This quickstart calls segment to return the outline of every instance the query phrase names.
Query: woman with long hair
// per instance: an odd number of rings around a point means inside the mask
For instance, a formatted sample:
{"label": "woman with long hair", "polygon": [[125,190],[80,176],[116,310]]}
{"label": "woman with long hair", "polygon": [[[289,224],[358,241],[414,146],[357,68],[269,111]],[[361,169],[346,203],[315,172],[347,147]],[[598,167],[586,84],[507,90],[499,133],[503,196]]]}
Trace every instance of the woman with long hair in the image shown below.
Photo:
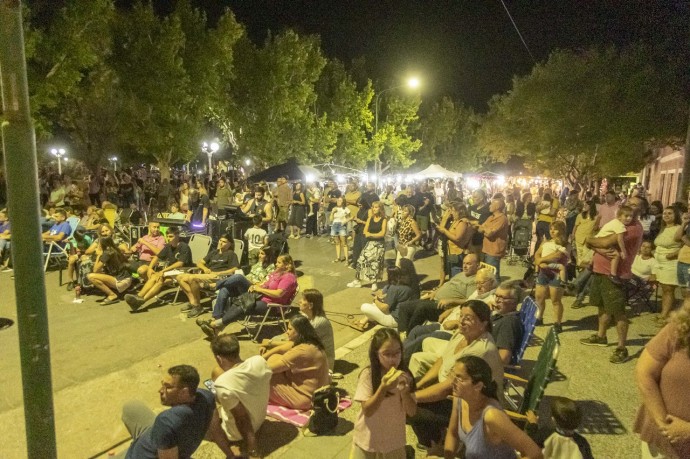
{"label": "woman with long hair", "polygon": [[498,400],[496,383],[493,379],[491,367],[482,358],[472,355],[467,355],[459,358],[452,371],[452,385],[453,405],[444,445],[444,457],[456,457],[461,441],[465,447],[465,457],[469,459],[479,458],[512,459],[517,457],[515,450],[519,451],[522,458],[540,459],[544,456],[537,444],[522,430],[516,426],[504,412]]}
{"label": "woman with long hair", "polygon": [[[536,279],[535,298],[538,308],[537,317],[537,323],[542,325],[544,312],[546,305],[546,300],[550,298],[553,304],[555,315],[555,319],[554,326],[559,333],[562,331],[561,324],[563,317],[563,306],[562,299],[564,291],[561,277],[556,273],[548,270],[540,269]],[[545,263],[567,265],[570,252],[566,246],[567,244],[565,237],[566,227],[564,222],[556,220],[550,224],[548,232],[549,237],[538,248],[535,254],[534,262],[537,267]],[[548,250],[555,246],[565,247],[563,251],[557,250]]]}
{"label": "woman with long hair", "polygon": [[675,303],[675,291],[679,284],[677,272],[677,259],[682,243],[676,239],[676,233],[682,229],[680,213],[678,209],[672,206],[668,206],[663,211],[661,218],[661,225],[659,234],[655,238],[654,243],[656,247],[655,254],[655,258],[657,262],[656,274],[656,278],[662,290],[661,307],[661,312],[657,319],[661,323],[665,323]]}
{"label": "woman with long hair", "polygon": [[[229,324],[250,314],[262,314],[266,312],[268,303],[274,303],[286,305],[292,301],[297,288],[297,282],[293,260],[290,255],[285,254],[278,257],[275,264],[275,269],[263,283],[253,283],[245,277],[240,275],[234,275],[217,283],[218,295],[212,313],[212,320],[197,320],[197,324],[207,336],[212,337],[221,331]],[[242,297],[241,305],[234,301],[227,301],[233,298]]]}
{"label": "woman with long hair", "polygon": [[637,415],[633,430],[640,435],[642,442],[642,458],[672,458],[677,459],[690,457],[690,393],[687,389],[687,377],[690,373],[690,299],[686,299],[681,309],[672,314],[669,321],[652,340],[648,342],[638,361],[635,372],[636,382],[641,395],[642,403]]}
{"label": "woman with long hair", "polygon": [[448,253],[447,262],[449,277],[452,277],[462,271],[463,260],[475,231],[468,219],[468,213],[467,208],[463,202],[452,202],[448,204],[448,209],[443,215],[441,221],[436,228],[438,232],[447,238],[448,244]]}
{"label": "woman with long hair", "polygon": [[299,239],[302,227],[305,219],[306,199],[305,193],[301,182],[296,182],[294,185],[293,190],[290,213],[288,221],[287,231],[288,231],[290,239]]}
{"label": "woman with long hair", "polygon": [[350,219],[352,218],[350,209],[347,207],[345,199],[342,197],[337,197],[336,204],[330,212],[331,230],[331,236],[335,243],[336,257],[332,262],[347,262],[348,256],[347,233],[347,226]]}
{"label": "woman with long hair", "polygon": [[288,350],[282,350],[277,347],[265,353],[264,357],[273,372],[269,396],[269,402],[278,405],[301,410],[307,410],[311,408],[313,394],[317,389],[330,383],[328,360],[322,343],[308,318],[300,314],[289,319],[287,335],[293,346]]}
{"label": "woman with long hair", "polygon": [[371,284],[372,291],[378,290],[378,284],[382,279],[385,252],[384,241],[387,228],[383,205],[379,200],[372,203],[368,218],[366,220],[363,230],[363,236],[366,241],[363,249],[356,262],[356,271],[355,280],[347,284],[348,287],[362,287],[362,282]]}
{"label": "woman with long hair", "polygon": [[419,247],[419,241],[421,240],[422,234],[414,218],[415,212],[414,206],[408,204],[403,206],[398,223],[397,228],[396,265],[399,264],[401,259],[404,258],[414,261],[414,256]]}
{"label": "woman with long hair", "polygon": [[101,302],[101,305],[108,305],[117,303],[119,301],[118,294],[123,292],[129,288],[132,282],[132,278],[127,266],[127,259],[110,237],[103,237],[98,240],[99,245],[96,260],[92,272],[87,275],[88,280],[97,288],[107,295]]}

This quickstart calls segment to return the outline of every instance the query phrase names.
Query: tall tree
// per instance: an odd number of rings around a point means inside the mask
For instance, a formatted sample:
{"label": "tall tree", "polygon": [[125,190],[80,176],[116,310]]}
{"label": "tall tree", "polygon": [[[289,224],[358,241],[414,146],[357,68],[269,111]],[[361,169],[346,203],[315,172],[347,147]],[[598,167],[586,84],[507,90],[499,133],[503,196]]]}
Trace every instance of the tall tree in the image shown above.
{"label": "tall tree", "polygon": [[420,95],[396,95],[388,92],[379,102],[378,128],[373,134],[371,145],[374,153],[374,157],[378,157],[381,162],[381,171],[384,172],[391,168],[405,168],[414,163],[413,153],[419,150],[422,144],[420,140],[413,137],[412,132],[418,128],[418,110],[421,103]]}
{"label": "tall tree", "polygon": [[322,54],[318,36],[300,36],[293,31],[288,30],[276,36],[269,36],[262,48],[253,45],[247,38],[239,41],[235,55],[235,75],[229,86],[224,116],[229,120],[228,125],[241,133],[239,140],[240,151],[249,154],[259,161],[266,163],[276,163],[292,157],[304,160],[329,156],[334,143],[333,139],[328,137],[327,123],[324,115],[317,116],[315,109],[316,95],[314,87],[326,62]]}
{"label": "tall tree", "polygon": [[504,160],[512,154],[524,157],[527,165],[574,182],[584,177],[616,175],[638,170],[642,166],[649,143],[662,142],[682,136],[686,110],[681,93],[667,76],[667,69],[655,64],[648,50],[640,45],[620,51],[612,48],[582,52],[566,51],[554,51],[546,63],[537,64],[529,76],[513,78],[513,89],[506,94],[495,96],[490,103],[490,111],[479,132],[480,146],[496,160]]}
{"label": "tall tree", "polygon": [[420,138],[422,145],[420,149],[414,156],[417,163],[427,164],[438,163],[449,169],[460,171],[469,171],[474,170],[480,165],[476,135],[478,127],[478,117],[473,110],[456,103],[448,97],[444,97],[441,101],[434,104],[428,114],[420,117]]}
{"label": "tall tree", "polygon": [[372,85],[368,80],[362,89],[358,89],[357,85],[340,61],[331,59],[326,65],[316,85],[316,90],[318,97],[316,104],[318,114],[326,114],[327,120],[327,128],[333,137],[335,145],[330,156],[324,155],[321,160],[326,161],[330,160],[337,164],[361,169],[369,161],[373,160],[368,134],[372,128],[373,115],[369,108],[373,95]]}

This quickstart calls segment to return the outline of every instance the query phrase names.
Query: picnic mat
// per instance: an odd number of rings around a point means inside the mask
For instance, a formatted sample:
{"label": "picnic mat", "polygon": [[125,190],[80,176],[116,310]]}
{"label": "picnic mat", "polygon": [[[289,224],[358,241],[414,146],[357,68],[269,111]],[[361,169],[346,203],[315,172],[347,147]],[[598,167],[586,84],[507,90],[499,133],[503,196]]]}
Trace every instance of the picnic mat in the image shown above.
{"label": "picnic mat", "polygon": [[[286,422],[301,428],[307,426],[311,414],[311,410],[304,411],[271,404],[269,402],[267,409],[267,415],[270,417],[279,421]],[[347,397],[342,397],[338,406],[338,411],[339,413],[350,407],[352,403],[351,399]]]}

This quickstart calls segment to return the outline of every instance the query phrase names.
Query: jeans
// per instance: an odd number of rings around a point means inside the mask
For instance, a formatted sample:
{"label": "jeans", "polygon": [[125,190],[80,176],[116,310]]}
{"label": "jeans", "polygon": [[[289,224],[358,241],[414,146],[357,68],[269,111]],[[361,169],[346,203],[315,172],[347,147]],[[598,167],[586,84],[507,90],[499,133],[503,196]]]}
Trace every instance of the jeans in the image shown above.
{"label": "jeans", "polygon": [[589,268],[585,268],[578,274],[577,278],[573,282],[574,287],[575,285],[576,299],[581,302],[585,299],[584,298],[588,293],[591,280],[592,272]]}
{"label": "jeans", "polygon": [[218,292],[217,298],[213,309],[212,316],[217,319],[223,317],[227,302],[230,298],[239,296],[243,293],[247,292],[249,288],[252,284],[247,278],[239,274],[234,274],[226,278],[218,281],[216,285]]}
{"label": "jeans", "polygon": [[496,268],[496,279],[500,284],[500,265],[501,257],[491,256],[492,255],[483,254],[483,259],[484,263],[488,264]]}
{"label": "jeans", "polygon": [[306,219],[306,235],[318,236],[317,221],[317,217],[319,213],[319,203],[312,203],[313,215],[308,215]]}
{"label": "jeans", "polygon": [[415,326],[420,325],[427,321],[437,321],[442,311],[437,307],[437,303],[433,300],[411,300],[402,302],[398,306],[398,331],[409,333]]}

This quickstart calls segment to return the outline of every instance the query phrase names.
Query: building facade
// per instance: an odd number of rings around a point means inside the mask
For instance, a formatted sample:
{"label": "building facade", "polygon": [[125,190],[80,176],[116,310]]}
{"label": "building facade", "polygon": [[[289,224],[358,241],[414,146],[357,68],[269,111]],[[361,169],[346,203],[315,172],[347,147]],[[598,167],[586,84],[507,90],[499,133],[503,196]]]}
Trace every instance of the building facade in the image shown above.
{"label": "building facade", "polygon": [[642,172],[640,181],[644,186],[647,191],[647,198],[650,202],[658,199],[665,206],[669,205],[676,201],[677,192],[682,184],[685,147],[680,147],[666,146],[666,147],[655,149],[652,157],[648,162]]}

